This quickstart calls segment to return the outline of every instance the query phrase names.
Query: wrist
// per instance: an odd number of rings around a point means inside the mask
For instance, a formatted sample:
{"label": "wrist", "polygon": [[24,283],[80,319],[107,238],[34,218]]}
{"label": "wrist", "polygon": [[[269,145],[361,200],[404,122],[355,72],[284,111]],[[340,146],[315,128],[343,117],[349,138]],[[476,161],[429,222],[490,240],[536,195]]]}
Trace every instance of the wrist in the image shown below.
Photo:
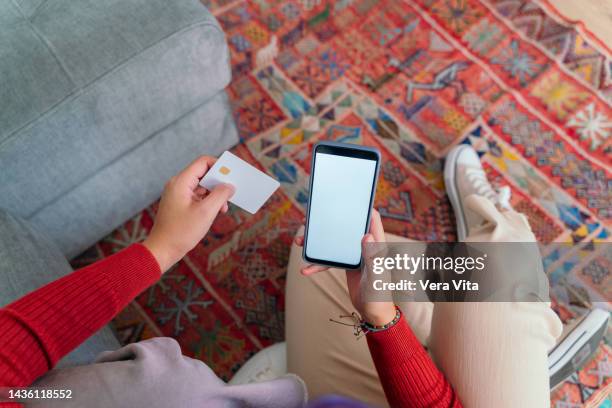
{"label": "wrist", "polygon": [[154,236],[152,234],[141,243],[149,250],[156,260],[160,268],[162,274],[168,270],[177,262],[183,257],[174,253],[177,252],[173,250],[169,246],[165,244]]}
{"label": "wrist", "polygon": [[394,303],[386,302],[377,303],[376,310],[370,310],[362,313],[362,318],[368,323],[375,326],[383,326],[391,322],[395,318],[396,314],[396,309]]}

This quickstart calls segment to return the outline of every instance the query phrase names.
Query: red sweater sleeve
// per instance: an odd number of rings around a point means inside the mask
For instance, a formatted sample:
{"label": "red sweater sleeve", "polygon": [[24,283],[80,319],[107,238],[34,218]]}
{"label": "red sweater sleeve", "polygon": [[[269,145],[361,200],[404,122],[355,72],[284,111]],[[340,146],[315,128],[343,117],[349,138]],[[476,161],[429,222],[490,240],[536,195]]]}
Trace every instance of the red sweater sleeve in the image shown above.
{"label": "red sweater sleeve", "polygon": [[135,297],[143,290],[159,279],[161,273],[158,263],[150,252],[143,245],[135,244],[120,252],[50,283],[19,299],[0,310],[0,386],[27,386],[54,366],[58,360],[71,351],[106,324]]}
{"label": "red sweater sleeve", "polygon": [[393,408],[416,407],[458,408],[462,406],[454,390],[415,336],[402,315],[400,321],[392,327],[386,330],[370,333],[366,336],[370,351],[386,396],[389,403]]}

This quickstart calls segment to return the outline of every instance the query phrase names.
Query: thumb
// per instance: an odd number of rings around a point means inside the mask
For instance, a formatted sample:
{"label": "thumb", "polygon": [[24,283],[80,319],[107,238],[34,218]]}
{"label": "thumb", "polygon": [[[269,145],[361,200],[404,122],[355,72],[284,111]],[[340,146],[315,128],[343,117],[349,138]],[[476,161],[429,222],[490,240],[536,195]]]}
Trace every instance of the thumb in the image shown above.
{"label": "thumb", "polygon": [[388,252],[388,248],[386,242],[379,242],[371,233],[367,233],[362,239],[362,256],[367,268],[370,268],[371,263],[374,257],[385,257]]}
{"label": "thumb", "polygon": [[206,198],[200,202],[200,205],[208,210],[217,214],[221,209],[224,204],[232,197],[235,192],[235,189],[233,185],[224,183],[216,186],[212,190]]}
{"label": "thumb", "polygon": [[366,264],[370,262],[377,248],[377,245],[375,245],[375,241],[373,236],[371,233],[367,233],[362,239],[361,243],[362,249],[362,255],[363,259],[366,263]]}

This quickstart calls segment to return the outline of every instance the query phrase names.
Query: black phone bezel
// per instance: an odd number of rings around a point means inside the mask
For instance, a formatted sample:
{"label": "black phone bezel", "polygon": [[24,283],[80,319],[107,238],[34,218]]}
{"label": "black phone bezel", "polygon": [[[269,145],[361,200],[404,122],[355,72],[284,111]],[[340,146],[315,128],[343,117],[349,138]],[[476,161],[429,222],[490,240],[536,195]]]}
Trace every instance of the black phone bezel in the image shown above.
{"label": "black phone bezel", "polygon": [[371,216],[375,195],[378,177],[381,156],[378,150],[372,147],[335,142],[320,142],[313,146],[311,164],[311,173],[309,183],[309,193],[307,209],[306,222],[304,233],[304,242],[302,254],[304,260],[310,263],[346,269],[357,269],[361,267],[362,260],[357,264],[353,265],[344,263],[317,259],[309,257],[306,253],[308,238],[308,227],[310,219],[310,211],[312,195],[311,193],[316,169],[315,163],[317,153],[329,154],[333,155],[371,160],[376,162],[375,174],[372,182],[366,226],[364,232],[364,236],[369,229]]}

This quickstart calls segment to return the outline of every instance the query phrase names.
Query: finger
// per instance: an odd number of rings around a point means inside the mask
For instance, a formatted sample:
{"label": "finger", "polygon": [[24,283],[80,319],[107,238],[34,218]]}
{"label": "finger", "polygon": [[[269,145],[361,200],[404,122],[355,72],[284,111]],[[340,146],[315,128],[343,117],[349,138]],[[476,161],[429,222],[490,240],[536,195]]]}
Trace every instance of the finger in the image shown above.
{"label": "finger", "polygon": [[365,234],[361,241],[362,253],[363,258],[368,262],[373,248],[374,247],[370,245],[375,243],[375,241],[374,236],[370,233],[366,233],[368,234]]}
{"label": "finger", "polygon": [[301,247],[304,245],[304,237],[302,236],[297,236],[296,238],[295,236],[294,243],[297,245]]}
{"label": "finger", "polygon": [[371,214],[370,231],[368,231],[372,234],[374,241],[379,242],[385,242],[385,234],[380,214],[376,209],[373,209]]}
{"label": "finger", "polygon": [[204,199],[208,193],[208,189],[207,191],[204,187],[198,185],[194,190],[194,192],[195,196],[199,199]]}
{"label": "finger", "polygon": [[365,262],[367,266],[371,265],[372,258],[381,256],[382,257],[386,256],[388,249],[385,239],[383,230],[382,239],[376,239],[372,233],[365,234],[361,241],[362,247],[362,254]]}
{"label": "finger", "polygon": [[235,191],[235,187],[230,184],[220,184],[213,188],[212,191],[197,205],[201,205],[204,210],[209,211],[215,215],[222,209],[224,205],[227,205],[227,201],[231,198]]}
{"label": "finger", "polygon": [[365,235],[364,236],[362,239],[362,244],[374,243],[375,241],[373,235],[370,233],[369,233]]}
{"label": "finger", "polygon": [[228,204],[226,203],[222,206],[221,211],[221,212],[225,214],[226,213],[228,212],[229,208]]}
{"label": "finger", "polygon": [[330,268],[324,266],[318,265],[309,265],[301,269],[301,273],[306,276],[325,271],[326,271]]}
{"label": "finger", "polygon": [[177,175],[177,182],[182,183],[188,184],[191,186],[195,187],[199,181],[213,164],[215,163],[217,159],[213,157],[209,156],[200,156],[192,162],[184,169]]}

